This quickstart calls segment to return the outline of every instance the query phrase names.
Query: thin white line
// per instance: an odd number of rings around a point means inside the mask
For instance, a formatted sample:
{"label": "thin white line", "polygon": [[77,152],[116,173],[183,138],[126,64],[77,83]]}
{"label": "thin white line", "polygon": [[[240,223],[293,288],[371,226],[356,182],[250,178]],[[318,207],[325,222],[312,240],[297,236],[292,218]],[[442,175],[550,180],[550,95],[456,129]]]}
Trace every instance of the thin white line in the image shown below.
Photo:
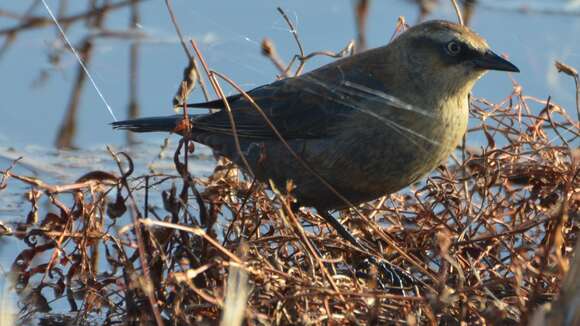
{"label": "thin white line", "polygon": [[108,103],[95,82],[80,56],[71,43],[65,33],[61,26],[48,5],[45,0],[41,0],[44,6],[57,27],[66,43],[72,51],[79,63],[82,68],[86,74],[97,93],[105,105],[107,109],[112,117],[114,121],[118,121],[116,117]]}

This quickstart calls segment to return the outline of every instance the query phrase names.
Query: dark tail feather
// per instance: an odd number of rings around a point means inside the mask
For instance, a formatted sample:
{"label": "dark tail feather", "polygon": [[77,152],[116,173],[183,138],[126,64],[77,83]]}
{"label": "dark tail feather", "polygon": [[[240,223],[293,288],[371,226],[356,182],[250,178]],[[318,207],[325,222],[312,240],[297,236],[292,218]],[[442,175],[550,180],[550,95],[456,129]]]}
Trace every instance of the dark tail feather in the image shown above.
{"label": "dark tail feather", "polygon": [[169,132],[174,131],[175,127],[182,117],[181,115],[176,115],[172,116],[152,117],[135,119],[131,120],[119,121],[111,123],[114,129],[128,130],[134,132]]}
{"label": "dark tail feather", "polygon": [[[192,108],[200,108],[217,109],[221,109],[226,108],[222,99],[218,99],[212,101],[199,103],[187,104],[187,107]],[[242,94],[236,94],[231,96],[227,97],[227,100],[230,105],[236,101],[242,98]]]}

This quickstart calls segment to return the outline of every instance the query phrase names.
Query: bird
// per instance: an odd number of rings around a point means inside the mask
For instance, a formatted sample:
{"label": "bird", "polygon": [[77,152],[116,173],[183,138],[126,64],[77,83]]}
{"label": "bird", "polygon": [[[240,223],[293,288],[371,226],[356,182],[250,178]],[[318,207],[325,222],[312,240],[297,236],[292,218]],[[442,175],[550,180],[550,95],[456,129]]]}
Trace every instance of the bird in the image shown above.
{"label": "bird", "polygon": [[[272,182],[280,189],[286,189],[287,182],[291,180],[294,187],[292,194],[300,207],[313,207],[348,241],[361,245],[329,212],[361,204],[398,191],[419,180],[446,160],[463,138],[468,125],[469,96],[475,83],[489,70],[520,72],[517,67],[491,50],[486,40],[465,26],[442,20],[432,20],[410,27],[386,45],[344,57],[299,76],[282,79],[247,91],[255,105],[243,93],[227,97],[228,109],[223,99],[187,105],[194,108],[215,109],[214,113],[191,115],[190,137],[194,141],[209,146],[217,153],[228,158],[263,182]],[[184,115],[141,118],[111,123],[114,128],[140,132],[180,132],[177,127]],[[230,114],[234,121],[237,138],[233,133]]]}

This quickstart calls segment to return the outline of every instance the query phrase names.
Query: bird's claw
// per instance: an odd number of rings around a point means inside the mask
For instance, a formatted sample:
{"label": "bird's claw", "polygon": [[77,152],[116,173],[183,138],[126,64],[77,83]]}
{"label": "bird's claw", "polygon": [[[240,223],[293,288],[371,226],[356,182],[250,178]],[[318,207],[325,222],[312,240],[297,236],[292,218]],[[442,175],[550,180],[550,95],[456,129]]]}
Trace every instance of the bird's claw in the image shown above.
{"label": "bird's claw", "polygon": [[356,269],[356,276],[367,279],[371,276],[371,267],[376,266],[376,276],[377,287],[383,290],[390,290],[406,296],[414,294],[419,295],[417,285],[418,281],[408,272],[399,267],[394,265],[386,260],[382,259],[377,259],[374,257],[369,257],[359,264]]}

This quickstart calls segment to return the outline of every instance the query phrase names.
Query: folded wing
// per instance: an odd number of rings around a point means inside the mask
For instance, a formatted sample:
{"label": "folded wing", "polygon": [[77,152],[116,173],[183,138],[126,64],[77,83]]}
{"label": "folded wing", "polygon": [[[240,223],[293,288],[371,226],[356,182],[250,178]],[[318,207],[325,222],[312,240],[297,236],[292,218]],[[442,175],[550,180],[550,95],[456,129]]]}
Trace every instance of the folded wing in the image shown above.
{"label": "folded wing", "polygon": [[[345,86],[362,79],[366,85],[373,81],[354,71],[349,71],[347,75],[339,66],[331,66],[323,70],[317,70],[299,77],[280,80],[268,85],[262,86],[247,92],[285,139],[302,139],[327,137],[339,131],[341,122],[348,118],[361,102],[359,97],[370,95]],[[253,104],[240,94],[227,97],[239,137],[257,139],[277,139],[275,133]],[[223,100],[216,100],[211,102],[190,104],[189,107],[197,107],[221,109],[215,113],[196,117],[194,121],[194,130],[220,134],[232,135],[232,127]]]}

